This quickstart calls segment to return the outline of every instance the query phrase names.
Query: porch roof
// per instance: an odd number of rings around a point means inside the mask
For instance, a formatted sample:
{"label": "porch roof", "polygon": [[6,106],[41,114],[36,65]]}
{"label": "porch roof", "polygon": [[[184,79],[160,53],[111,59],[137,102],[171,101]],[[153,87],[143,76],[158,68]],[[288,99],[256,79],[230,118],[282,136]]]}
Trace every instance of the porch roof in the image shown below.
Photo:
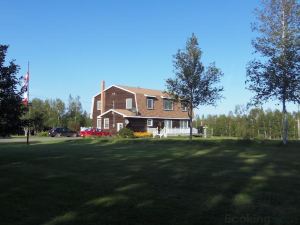
{"label": "porch roof", "polygon": [[125,117],[136,116],[136,113],[133,112],[125,109],[115,109],[116,112],[121,114],[125,116]]}
{"label": "porch roof", "polygon": [[96,117],[99,118],[110,112],[114,112],[126,118],[135,118],[152,119],[174,119],[185,120],[189,120],[189,118],[187,117],[172,117],[168,116],[164,117],[158,116],[144,116],[136,115],[136,113],[130,111],[125,109],[111,109],[98,116]]}
{"label": "porch roof", "polygon": [[128,110],[124,109],[111,109],[107,111],[98,116],[98,118],[99,118],[106,114],[110,112],[114,112],[119,114],[123,116],[123,117],[127,117],[136,116],[136,113],[134,113]]}

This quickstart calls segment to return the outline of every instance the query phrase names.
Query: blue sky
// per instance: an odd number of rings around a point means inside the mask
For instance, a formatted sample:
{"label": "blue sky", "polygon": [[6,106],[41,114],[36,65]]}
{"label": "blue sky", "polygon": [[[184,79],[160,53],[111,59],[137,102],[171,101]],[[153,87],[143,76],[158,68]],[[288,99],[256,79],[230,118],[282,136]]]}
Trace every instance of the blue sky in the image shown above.
{"label": "blue sky", "polygon": [[[179,0],[165,1],[154,0],[150,1],[133,0],[123,1],[108,0],[104,1],[81,1],[69,0],[35,1],[1,0],[0,25],[0,44],[10,44],[8,59],[16,59],[16,63],[21,66],[20,75],[24,74],[27,69],[27,61],[30,61],[31,82],[30,87],[30,97],[47,98],[60,98],[66,102],[70,93],[74,96],[80,95],[84,110],[90,111],[91,99],[100,89],[100,80],[105,80],[107,86],[114,84],[119,84],[164,90],[166,79],[173,76],[173,55],[180,49],[184,48],[187,39],[194,32],[198,38],[199,45],[203,52],[202,61],[207,65],[212,61],[225,72],[221,83],[225,87],[224,98],[216,107],[200,106],[199,114],[216,114],[227,113],[238,104],[247,104],[252,94],[244,88],[246,63],[253,58],[251,40],[254,36],[249,26],[254,20],[253,9],[259,5],[259,0],[230,0],[226,1],[220,0],[183,1]],[[281,108],[272,102],[264,107]],[[296,106],[290,105],[288,110],[296,110]]]}

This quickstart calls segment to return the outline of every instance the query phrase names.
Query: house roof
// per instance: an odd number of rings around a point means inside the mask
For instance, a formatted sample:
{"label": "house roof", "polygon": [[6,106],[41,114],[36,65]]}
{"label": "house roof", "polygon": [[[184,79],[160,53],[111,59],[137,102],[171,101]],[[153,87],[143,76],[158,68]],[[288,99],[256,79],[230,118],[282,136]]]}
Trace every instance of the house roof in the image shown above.
{"label": "house roof", "polygon": [[[120,88],[136,94],[142,94],[149,97],[167,97],[165,98],[171,97],[168,94],[161,90],[150,89],[138,87],[134,87],[122,85],[112,85],[108,87],[103,91],[105,91],[113,87]],[[101,94],[101,91],[94,96],[92,97],[95,98],[97,96]]]}
{"label": "house roof", "polygon": [[168,94],[167,94],[160,90],[150,89],[143,88],[137,87],[133,87],[121,85],[117,85],[117,86],[127,90],[133,92],[137,94],[142,94],[152,96],[158,97],[165,96],[163,97],[168,97]]}

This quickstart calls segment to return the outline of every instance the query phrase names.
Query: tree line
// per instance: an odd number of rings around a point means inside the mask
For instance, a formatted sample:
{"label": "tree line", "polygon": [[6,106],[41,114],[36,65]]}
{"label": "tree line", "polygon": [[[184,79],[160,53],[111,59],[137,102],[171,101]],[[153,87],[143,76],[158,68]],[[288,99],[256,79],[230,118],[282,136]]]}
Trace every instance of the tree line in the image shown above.
{"label": "tree line", "polygon": [[44,100],[37,98],[32,99],[30,103],[29,110],[22,118],[23,121],[27,121],[30,125],[31,131],[35,133],[46,131],[54,127],[66,127],[72,130],[77,131],[81,128],[79,127],[91,126],[91,120],[87,112],[82,109],[82,105],[80,101],[80,96],[73,97],[70,94],[67,104],[59,98],[55,99],[48,99]]}
{"label": "tree line", "polygon": [[[284,116],[282,112],[278,110],[272,110],[270,109],[264,110],[261,108],[253,108],[248,111],[243,107],[237,105],[234,112],[230,111],[227,115],[223,114],[219,115],[209,115],[200,117],[199,115],[195,117],[194,126],[197,127],[203,126],[207,127],[207,131],[208,135],[212,136],[229,137],[248,138],[269,139],[282,139],[283,135],[283,124]],[[287,113],[287,118],[289,126],[288,135],[290,139],[299,139],[299,128],[298,121],[300,118],[300,112],[293,112],[291,113]]]}

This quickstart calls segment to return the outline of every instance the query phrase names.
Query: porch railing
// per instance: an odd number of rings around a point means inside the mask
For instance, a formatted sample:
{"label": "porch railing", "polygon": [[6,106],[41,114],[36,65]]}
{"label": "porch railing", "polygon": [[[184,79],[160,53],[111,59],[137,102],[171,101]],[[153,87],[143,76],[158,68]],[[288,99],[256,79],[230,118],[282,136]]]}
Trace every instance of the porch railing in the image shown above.
{"label": "porch railing", "polygon": [[[190,133],[190,129],[188,128],[164,128],[159,131],[158,132],[158,128],[148,128],[147,131],[148,132],[153,134],[153,137],[159,136],[160,137],[177,136],[181,135],[182,136],[188,136]],[[198,130],[195,128],[193,128],[192,131],[193,135],[198,134]]]}

